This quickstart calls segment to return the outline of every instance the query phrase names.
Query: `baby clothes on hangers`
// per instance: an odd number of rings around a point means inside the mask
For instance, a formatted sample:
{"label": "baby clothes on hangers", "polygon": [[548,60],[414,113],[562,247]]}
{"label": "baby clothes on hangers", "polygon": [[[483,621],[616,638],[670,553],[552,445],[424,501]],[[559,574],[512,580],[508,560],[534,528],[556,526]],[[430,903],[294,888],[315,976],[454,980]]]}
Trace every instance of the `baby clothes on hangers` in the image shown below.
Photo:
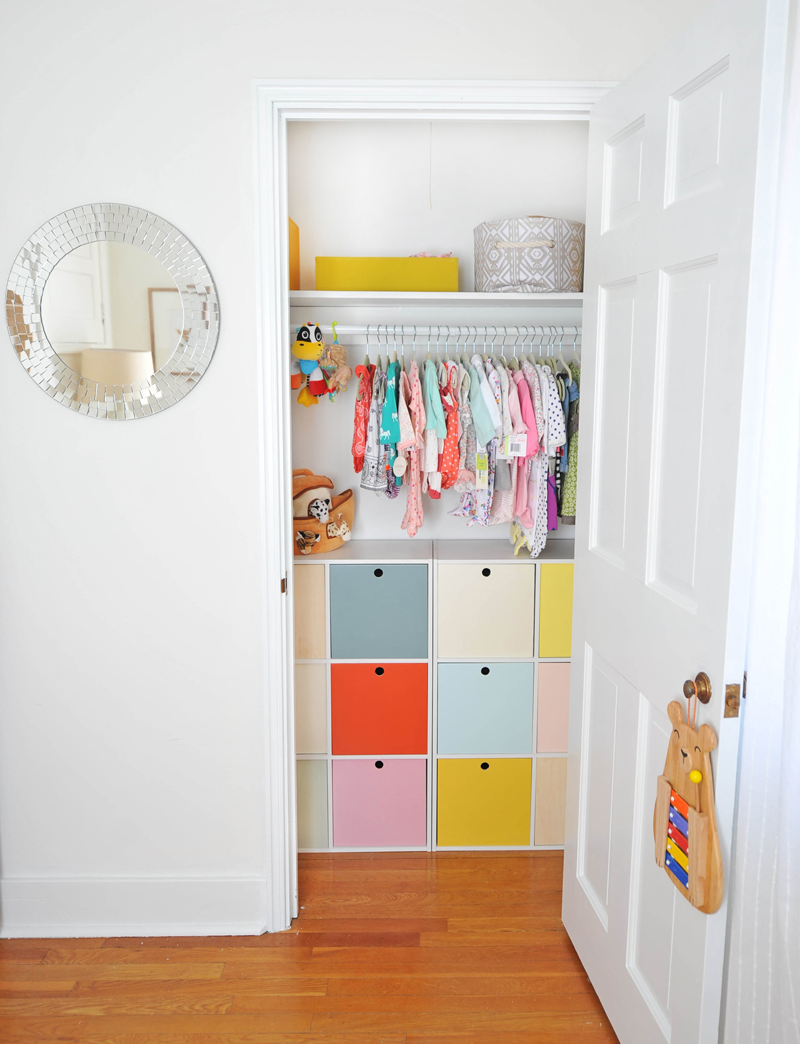
{"label": "baby clothes on hangers", "polygon": [[359,379],[359,385],[357,391],[355,404],[354,431],[352,445],[352,451],[354,470],[356,474],[360,474],[363,468],[367,437],[367,431],[372,393],[372,384],[375,371],[375,365],[357,365],[355,371],[356,375]]}
{"label": "baby clothes on hangers", "polygon": [[424,451],[426,418],[423,400],[423,395],[417,363],[413,359],[408,376],[403,373],[401,380],[404,394],[407,395],[408,408],[413,430],[413,442],[407,447],[409,461],[406,475],[407,493],[407,507],[401,526],[412,538],[422,525],[424,516],[422,496],[421,455]]}
{"label": "baby clothes on hangers", "polygon": [[387,490],[387,479],[384,459],[385,449],[380,442],[380,424],[385,391],[386,373],[376,368],[373,379],[372,396],[367,431],[366,449],[361,478],[361,488],[381,492]]}
{"label": "baby clothes on hangers", "polygon": [[459,492],[474,491],[475,487],[475,464],[476,438],[469,397],[470,377],[467,370],[462,363],[459,367],[459,421],[460,425],[459,448],[459,469],[458,480],[455,487]]}
{"label": "baby clothes on hangers", "polygon": [[398,361],[394,361],[388,365],[384,401],[382,409],[380,432],[380,444],[385,447],[384,455],[387,472],[387,484],[386,491],[388,496],[393,500],[398,494],[398,483],[392,467],[396,456],[396,445],[400,438],[397,396],[397,382],[400,371],[400,367]]}
{"label": "baby clothes on hangers", "polygon": [[441,499],[441,474],[439,470],[439,439],[444,440],[447,433],[439,388],[438,376],[435,363],[430,359],[425,362],[423,390],[426,419],[425,434],[425,455],[423,469],[423,489],[433,499]]}
{"label": "baby clothes on hangers", "polygon": [[573,363],[571,367],[572,379],[572,384],[576,389],[576,394],[571,400],[567,427],[568,443],[568,468],[565,478],[562,495],[561,520],[562,524],[575,525],[579,438],[579,413],[580,375],[581,369],[579,364]]}
{"label": "baby clothes on hangers", "polygon": [[459,451],[458,447],[459,425],[458,393],[459,375],[459,368],[456,363],[448,362],[445,367],[445,386],[441,393],[441,399],[446,417],[447,434],[443,444],[441,467],[441,486],[443,490],[453,487],[458,479],[459,471]]}

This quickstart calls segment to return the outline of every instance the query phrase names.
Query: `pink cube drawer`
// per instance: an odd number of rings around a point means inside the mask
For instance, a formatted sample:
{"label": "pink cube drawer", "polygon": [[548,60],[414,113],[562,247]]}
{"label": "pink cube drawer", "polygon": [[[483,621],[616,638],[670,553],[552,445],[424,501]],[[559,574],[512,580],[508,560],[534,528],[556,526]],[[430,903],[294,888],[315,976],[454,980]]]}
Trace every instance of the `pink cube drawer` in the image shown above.
{"label": "pink cube drawer", "polygon": [[570,663],[539,663],[538,672],[537,753],[559,753],[567,751],[568,743],[570,670]]}
{"label": "pink cube drawer", "polygon": [[426,813],[427,768],[425,759],[387,759],[334,760],[332,768],[333,844],[339,847],[390,847],[423,846],[427,844]]}

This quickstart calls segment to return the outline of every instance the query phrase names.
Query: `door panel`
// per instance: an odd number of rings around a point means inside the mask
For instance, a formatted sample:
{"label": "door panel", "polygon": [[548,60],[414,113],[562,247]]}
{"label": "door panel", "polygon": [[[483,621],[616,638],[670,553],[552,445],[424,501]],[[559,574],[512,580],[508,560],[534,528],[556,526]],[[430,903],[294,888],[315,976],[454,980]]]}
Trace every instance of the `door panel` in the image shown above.
{"label": "door panel", "polygon": [[[442,658],[531,658],[533,654],[535,567],[520,564],[440,563],[438,567],[438,655]],[[471,626],[465,612],[473,612],[480,606],[487,611],[480,613],[480,626]]]}
{"label": "door panel", "polygon": [[382,665],[368,664],[332,664],[331,669],[331,702],[332,754],[337,755],[425,754],[427,750],[428,664],[399,664],[387,663]]}
{"label": "door panel", "polygon": [[503,846],[526,845],[530,844],[530,807],[532,766],[531,759],[501,758],[488,756],[484,759],[439,759],[438,764],[438,844],[442,846],[471,846],[492,845]]}
{"label": "door panel", "polygon": [[446,663],[438,666],[438,752],[449,754],[473,754],[481,750],[488,754],[530,754],[532,743],[533,664],[468,663],[462,664]]}
{"label": "door panel", "polygon": [[723,718],[725,685],[742,681],[757,443],[752,434],[760,411],[760,386],[773,190],[780,140],[786,5],[783,0],[728,0],[710,7],[694,26],[598,103],[590,121],[580,458],[576,558],[563,920],[622,1044],[717,1044],[727,905],[709,917],[694,909],[655,864],[653,821],[656,779],[663,772],[669,736],[668,703],[681,697],[682,683],[702,670],[711,677],[712,699],[697,714],[720,738],[713,759],[718,824],[727,867],[738,753],[738,721]]}
{"label": "door panel", "polygon": [[426,565],[338,565],[330,565],[331,639],[331,654],[333,659],[426,659],[428,655],[428,573]]}

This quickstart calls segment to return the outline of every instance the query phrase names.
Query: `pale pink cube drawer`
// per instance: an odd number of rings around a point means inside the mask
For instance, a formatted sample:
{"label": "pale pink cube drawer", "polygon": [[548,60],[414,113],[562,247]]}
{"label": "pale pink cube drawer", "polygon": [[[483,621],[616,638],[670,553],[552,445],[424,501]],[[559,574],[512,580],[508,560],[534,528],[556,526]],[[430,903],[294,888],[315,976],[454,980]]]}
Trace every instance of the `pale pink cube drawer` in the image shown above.
{"label": "pale pink cube drawer", "polygon": [[570,663],[540,663],[538,669],[537,728],[537,753],[559,753],[567,751],[568,738]]}
{"label": "pale pink cube drawer", "polygon": [[427,841],[426,812],[427,771],[425,759],[388,759],[334,759],[332,767],[333,845],[339,847],[398,847],[425,846]]}

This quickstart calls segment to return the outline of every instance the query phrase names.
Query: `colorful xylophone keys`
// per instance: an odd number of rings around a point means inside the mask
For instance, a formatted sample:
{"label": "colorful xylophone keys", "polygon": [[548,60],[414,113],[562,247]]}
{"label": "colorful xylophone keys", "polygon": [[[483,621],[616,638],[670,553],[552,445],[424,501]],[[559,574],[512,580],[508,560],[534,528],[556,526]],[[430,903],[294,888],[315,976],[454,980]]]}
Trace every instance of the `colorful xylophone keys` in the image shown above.
{"label": "colorful xylophone keys", "polygon": [[688,890],[689,882],[688,805],[675,791],[671,789],[670,798],[669,820],[667,831],[665,862],[666,867],[683,887]]}

